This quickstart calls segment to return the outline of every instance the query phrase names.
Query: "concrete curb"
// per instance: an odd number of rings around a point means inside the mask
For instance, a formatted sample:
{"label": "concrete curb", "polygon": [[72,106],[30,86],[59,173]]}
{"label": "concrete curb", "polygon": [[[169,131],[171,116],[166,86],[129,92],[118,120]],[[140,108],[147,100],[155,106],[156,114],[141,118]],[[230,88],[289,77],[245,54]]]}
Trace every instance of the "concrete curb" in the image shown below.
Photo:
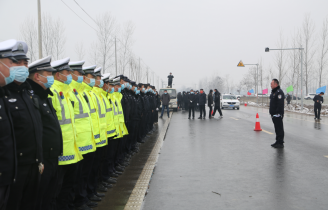
{"label": "concrete curb", "polygon": [[170,115],[171,117],[167,119],[164,125],[164,127],[160,134],[152,151],[146,163],[130,196],[127,203],[126,204],[124,210],[141,210],[142,208],[143,202],[146,195],[151,178],[158,159],[161,148],[166,135],[167,129],[168,129],[173,112],[172,111]]}

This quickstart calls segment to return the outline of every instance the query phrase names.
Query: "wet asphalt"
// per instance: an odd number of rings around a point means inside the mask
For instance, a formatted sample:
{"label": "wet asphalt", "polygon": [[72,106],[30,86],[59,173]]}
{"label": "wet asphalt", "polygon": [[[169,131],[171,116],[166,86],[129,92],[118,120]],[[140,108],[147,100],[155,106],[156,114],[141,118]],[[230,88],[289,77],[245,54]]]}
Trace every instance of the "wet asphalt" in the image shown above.
{"label": "wet asphalt", "polygon": [[[184,111],[175,112],[172,117],[155,171],[150,184],[150,188],[144,203],[143,210],[169,210],[230,209],[274,210],[279,209],[328,209],[328,119],[324,119],[319,123],[314,121],[314,116],[310,116],[287,112],[284,119],[285,135],[285,149],[274,149],[269,145],[275,142],[274,128],[267,109],[241,106],[240,110],[222,110],[224,117],[219,120],[217,115],[214,119],[196,120],[188,120],[188,114]],[[256,119],[256,113],[259,113],[261,126],[264,131],[259,132],[253,131]],[[196,112],[196,119],[200,112]]]}
{"label": "wet asphalt", "polygon": [[130,164],[125,170],[122,175],[117,178],[117,184],[113,184],[113,188],[107,190],[105,197],[98,203],[98,207],[92,209],[97,210],[123,210],[135,185],[152,150],[162,129],[164,128],[165,118],[154,125],[154,132],[150,135],[148,135],[146,142],[140,145],[140,151],[134,155],[131,159]]}

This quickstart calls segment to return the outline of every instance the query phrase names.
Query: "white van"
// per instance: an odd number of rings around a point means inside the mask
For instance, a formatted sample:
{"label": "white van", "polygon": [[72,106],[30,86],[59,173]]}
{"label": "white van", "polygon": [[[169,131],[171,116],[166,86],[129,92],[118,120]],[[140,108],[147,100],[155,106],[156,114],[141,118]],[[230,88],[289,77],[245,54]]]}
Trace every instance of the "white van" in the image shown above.
{"label": "white van", "polygon": [[[177,102],[177,94],[176,89],[171,88],[167,87],[169,88],[162,88],[159,90],[159,94],[160,96],[165,93],[164,92],[166,89],[167,91],[170,96],[169,109],[172,109],[173,111],[177,111],[178,107]],[[160,107],[161,109],[162,107],[162,103]]]}

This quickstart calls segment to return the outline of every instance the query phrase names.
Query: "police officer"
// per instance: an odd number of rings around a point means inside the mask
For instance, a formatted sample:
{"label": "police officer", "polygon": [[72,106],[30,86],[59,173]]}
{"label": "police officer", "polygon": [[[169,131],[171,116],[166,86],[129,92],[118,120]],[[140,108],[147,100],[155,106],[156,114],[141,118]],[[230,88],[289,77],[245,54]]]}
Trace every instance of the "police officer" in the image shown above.
{"label": "police officer", "polygon": [[1,136],[0,141],[2,151],[0,155],[0,209],[6,209],[6,206],[9,195],[10,189],[11,184],[15,181],[17,171],[16,168],[17,159],[16,156],[16,149],[14,133],[13,123],[11,115],[8,107],[6,103],[6,98],[10,97],[10,93],[4,87],[8,85],[14,81],[14,70],[11,68],[13,64],[12,49],[15,45],[17,41],[15,40],[8,40],[0,43],[0,132]]}
{"label": "police officer", "polygon": [[170,71],[170,75],[168,75],[168,85],[171,89],[172,87],[173,79],[174,77]]}
{"label": "police officer", "polygon": [[18,61],[13,64],[15,71],[15,81],[4,87],[10,92],[10,96],[5,99],[11,114],[13,120],[15,139],[16,137],[17,165],[17,179],[10,189],[10,193],[7,208],[11,210],[22,209],[36,209],[37,196],[39,187],[40,176],[43,171],[42,142],[42,122],[39,110],[40,109],[38,99],[34,94],[30,84],[26,80],[29,74],[27,66],[28,62],[26,55],[28,48],[25,42],[18,41],[12,50],[14,58]]}
{"label": "police officer", "polygon": [[200,113],[200,117],[197,119],[202,119],[202,113],[203,115],[203,119],[205,119],[206,115],[205,107],[206,101],[206,95],[203,90],[204,89],[200,89],[200,93],[198,97],[199,97],[199,103]]}
{"label": "police officer", "polygon": [[284,130],[283,126],[284,106],[284,94],[282,90],[280,89],[279,82],[277,79],[273,79],[271,83],[272,93],[271,91],[270,100],[270,105],[269,112],[272,118],[272,120],[274,124],[276,136],[276,141],[274,144],[270,145],[275,148],[283,148],[284,146]]}
{"label": "police officer", "polygon": [[213,114],[213,116],[212,114],[213,118],[216,112],[217,109],[219,113],[221,118],[223,117],[220,106],[221,106],[220,101],[220,92],[216,89],[214,89],[214,92],[213,99],[215,103]]}
{"label": "police officer", "polygon": [[189,109],[189,115],[188,119],[190,119],[191,115],[191,110],[192,112],[192,116],[193,118],[191,119],[194,119],[194,114],[195,110],[194,109],[196,102],[196,97],[192,88],[190,91],[190,94],[188,95]]}
{"label": "police officer", "polygon": [[321,105],[324,101],[323,98],[324,92],[319,93],[321,94],[315,96],[313,99],[314,103],[314,106],[315,118],[313,119],[317,120],[315,119],[321,120],[320,115],[321,109]]}
{"label": "police officer", "polygon": [[51,99],[48,95],[54,96],[53,95],[49,88],[54,84],[54,78],[51,73],[57,71],[50,66],[51,59],[51,55],[29,64],[29,79],[27,79],[31,86],[35,95],[34,96],[38,99],[39,109],[41,115],[43,131],[42,143],[43,153],[43,163],[46,169],[41,177],[40,188],[38,195],[38,204],[37,209],[41,210],[46,209],[54,209],[56,204],[55,200],[58,174],[58,157],[62,155],[63,149],[62,135],[56,112],[53,107]]}

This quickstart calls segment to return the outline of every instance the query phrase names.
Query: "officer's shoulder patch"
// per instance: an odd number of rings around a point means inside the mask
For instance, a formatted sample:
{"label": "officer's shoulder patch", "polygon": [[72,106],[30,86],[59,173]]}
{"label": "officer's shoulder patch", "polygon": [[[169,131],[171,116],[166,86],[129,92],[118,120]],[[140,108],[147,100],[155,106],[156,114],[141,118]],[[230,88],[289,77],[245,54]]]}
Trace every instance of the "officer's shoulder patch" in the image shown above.
{"label": "officer's shoulder patch", "polygon": [[282,95],[278,95],[278,99],[281,99],[282,97]]}

